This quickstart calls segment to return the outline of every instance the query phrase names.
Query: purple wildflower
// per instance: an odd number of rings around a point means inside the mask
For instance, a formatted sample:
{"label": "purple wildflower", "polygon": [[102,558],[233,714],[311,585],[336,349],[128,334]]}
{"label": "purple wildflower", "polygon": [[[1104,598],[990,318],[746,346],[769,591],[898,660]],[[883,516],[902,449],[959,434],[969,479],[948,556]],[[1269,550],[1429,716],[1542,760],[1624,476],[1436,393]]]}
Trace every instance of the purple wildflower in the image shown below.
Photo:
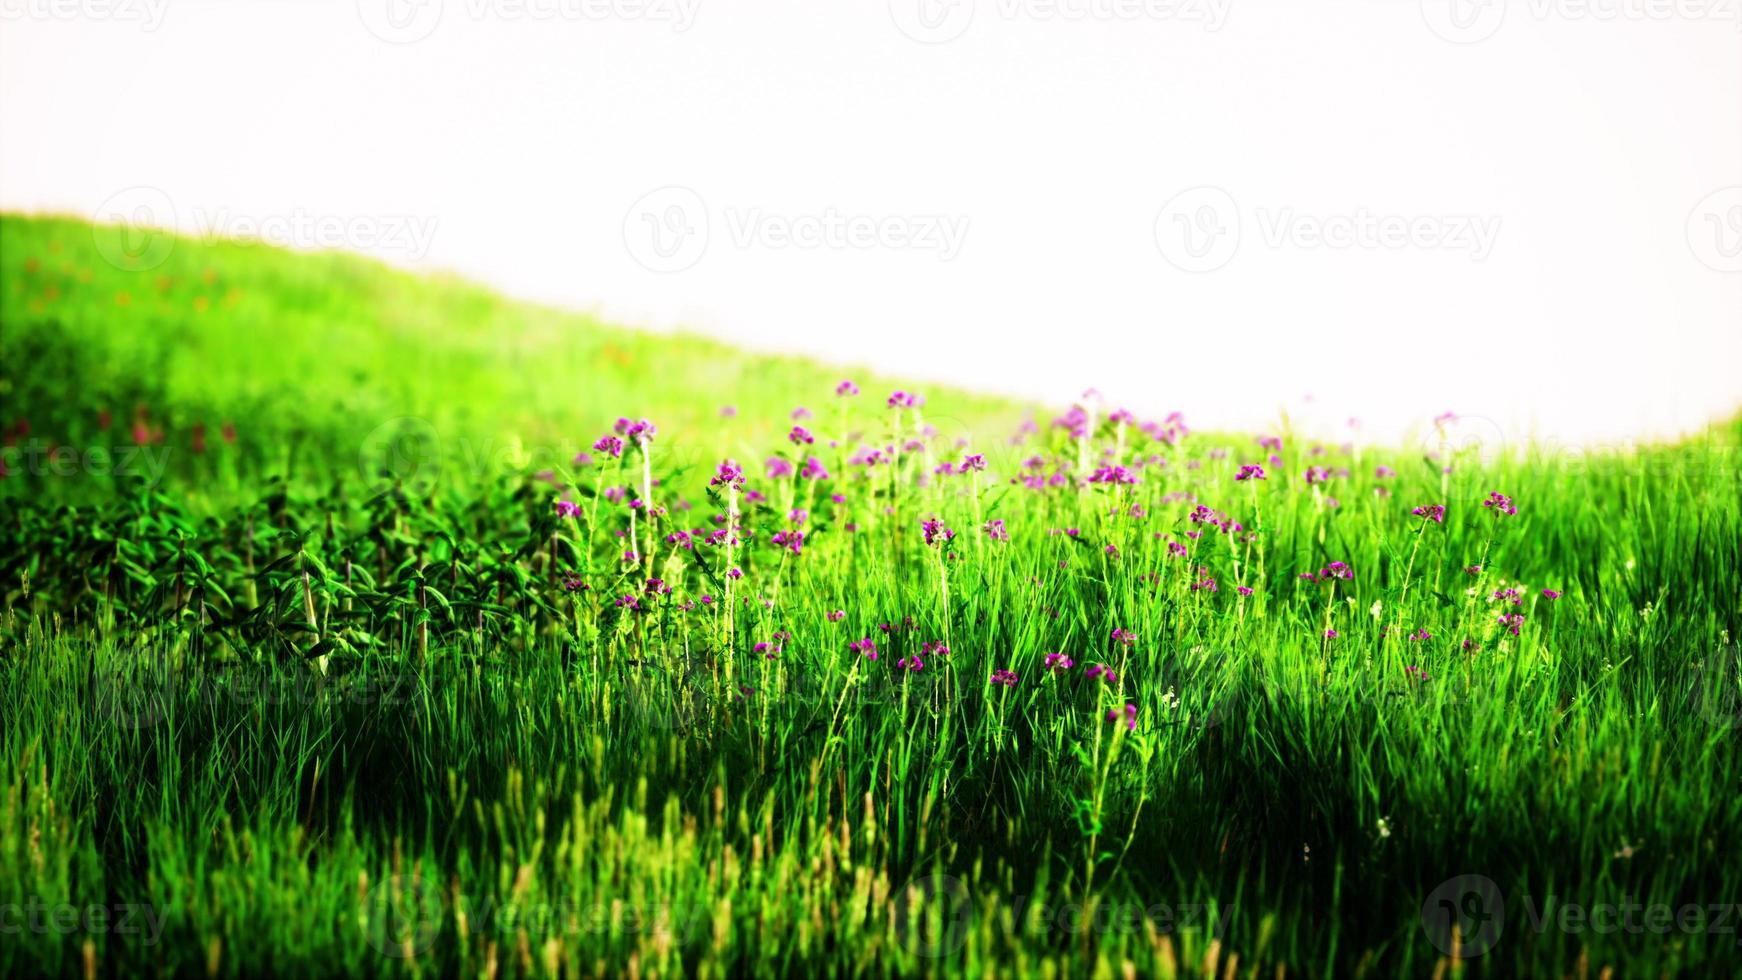
{"label": "purple wildflower", "polygon": [[954,537],[955,532],[944,525],[940,520],[934,519],[922,520],[922,529],[925,545],[930,546],[940,541],[948,541]]}
{"label": "purple wildflower", "polygon": [[1120,465],[1104,465],[1097,469],[1089,478],[1089,483],[1096,483],[1133,485],[1139,482],[1137,475],[1127,468]]}
{"label": "purple wildflower", "polygon": [[1105,683],[1112,684],[1117,683],[1118,676],[1111,666],[1098,663],[1092,663],[1085,669],[1085,677],[1089,679],[1101,678]]}
{"label": "purple wildflower", "polygon": [[710,486],[721,487],[729,486],[736,488],[742,488],[745,480],[742,468],[734,460],[728,459],[718,465],[716,474],[710,481]]}
{"label": "purple wildflower", "polygon": [[614,427],[615,432],[628,438],[644,448],[652,442],[657,430],[653,423],[645,419],[632,421],[626,418],[619,417]]}
{"label": "purple wildflower", "polygon": [[1483,507],[1492,509],[1498,515],[1515,516],[1519,511],[1509,496],[1494,490],[1483,503]]}

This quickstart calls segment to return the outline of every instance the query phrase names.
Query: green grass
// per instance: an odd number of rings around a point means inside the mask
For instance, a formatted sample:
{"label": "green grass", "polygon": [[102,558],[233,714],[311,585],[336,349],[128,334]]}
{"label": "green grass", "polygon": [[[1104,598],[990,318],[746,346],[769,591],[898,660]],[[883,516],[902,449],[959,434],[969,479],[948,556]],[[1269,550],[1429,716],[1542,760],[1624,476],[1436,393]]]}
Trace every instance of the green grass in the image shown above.
{"label": "green grass", "polygon": [[[104,262],[104,233],[70,220],[0,218],[0,426],[29,419],[8,457],[0,535],[0,972],[718,975],[741,973],[1141,976],[1724,975],[1737,970],[1739,627],[1742,527],[1735,449],[1742,424],[1630,455],[1353,452],[1288,434],[1264,481],[1236,481],[1238,466],[1266,459],[1253,437],[1193,433],[1171,445],[1100,414],[1084,440],[1049,424],[1011,444],[1022,406],[932,389],[923,409],[885,409],[892,382],[859,375],[860,398],[832,394],[843,372],[685,337],[646,336],[349,258],[181,240],[149,271]],[[127,449],[136,418],[167,456],[157,480],[28,463],[31,444]],[[573,463],[619,414],[659,423],[648,453]],[[52,926],[57,904],[120,909],[134,929]],[[1658,927],[1642,908],[1604,930],[1606,904],[1726,909]],[[767,478],[764,459],[818,457],[831,479]],[[801,553],[772,544],[795,507],[809,511]],[[728,455],[748,470],[745,491],[707,484]],[[986,453],[985,473],[936,476],[935,464]],[[1140,483],[1086,482],[1103,461],[1130,466]],[[785,439],[801,403],[818,442],[799,450]],[[744,529],[734,545],[701,543],[734,510]],[[1442,898],[1452,903],[1469,958],[1451,956]],[[667,508],[653,517],[601,492],[615,486]],[[1198,504],[1231,514],[1236,531],[1190,521]],[[872,466],[848,460],[861,444],[901,450]],[[936,518],[956,536],[928,546],[919,522]],[[1481,506],[1492,490],[1518,501],[1514,517]],[[1023,486],[1028,458],[1061,485]],[[1354,577],[1306,581],[1338,560]],[[1445,503],[1443,525],[1409,514]],[[701,529],[690,550],[665,535]],[[875,662],[848,647],[875,639]]]}

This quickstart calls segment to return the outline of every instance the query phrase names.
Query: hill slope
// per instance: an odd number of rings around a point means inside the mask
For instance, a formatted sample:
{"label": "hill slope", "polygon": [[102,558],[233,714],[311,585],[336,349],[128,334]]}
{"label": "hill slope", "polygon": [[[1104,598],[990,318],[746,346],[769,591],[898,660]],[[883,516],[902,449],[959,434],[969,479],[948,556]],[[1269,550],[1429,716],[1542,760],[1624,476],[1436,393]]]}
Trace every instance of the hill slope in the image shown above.
{"label": "hill slope", "polygon": [[[297,253],[258,243],[139,234],[69,218],[0,215],[0,422],[14,436],[80,448],[131,445],[134,422],[171,451],[164,464],[170,477],[214,487],[211,477],[278,471],[290,452],[297,470],[356,470],[359,455],[375,451],[382,425],[411,416],[423,432],[436,432],[451,462],[443,474],[475,475],[508,464],[559,464],[621,414],[650,417],[698,451],[729,453],[773,440],[797,405],[818,405],[843,374],[802,358],[753,354],[698,336],[647,333],[614,327],[589,316],[518,301],[456,278],[419,275],[344,253]],[[946,430],[993,417],[1013,423],[1019,409],[998,399],[928,388],[930,418]],[[205,426],[207,450],[225,462],[198,459],[196,427]],[[221,445],[225,422],[235,425],[236,446]],[[721,411],[736,402],[740,416],[722,425]],[[852,375],[871,391],[872,378]]]}

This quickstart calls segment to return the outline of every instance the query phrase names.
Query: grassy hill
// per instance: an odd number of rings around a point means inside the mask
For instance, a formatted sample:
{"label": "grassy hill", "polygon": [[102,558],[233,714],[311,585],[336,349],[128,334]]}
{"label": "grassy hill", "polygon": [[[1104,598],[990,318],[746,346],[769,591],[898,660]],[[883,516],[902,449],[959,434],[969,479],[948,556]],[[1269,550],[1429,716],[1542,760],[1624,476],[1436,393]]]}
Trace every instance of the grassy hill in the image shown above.
{"label": "grassy hill", "polygon": [[[288,466],[319,481],[367,467],[381,454],[381,426],[407,418],[438,443],[448,484],[564,463],[621,415],[651,418],[700,458],[778,441],[797,406],[833,413],[830,392],[847,375],[874,391],[901,384],[792,357],[753,354],[707,338],[623,330],[585,315],[517,301],[458,278],[418,275],[346,253],[297,253],[258,243],[149,234],[63,217],[0,216],[0,427],[27,423],[29,437],[77,448],[130,445],[136,419],[167,450],[166,475],[207,494]],[[1018,406],[1000,399],[928,386],[928,419],[954,436],[993,418],[1004,432],[1022,418]],[[206,454],[194,453],[198,426],[204,426]],[[225,423],[235,426],[235,445],[223,441]]]}
{"label": "grassy hill", "polygon": [[[1724,976],[1742,967],[1734,926],[1742,828],[1742,513],[1735,426],[1630,454],[1493,454],[1447,439],[1412,451],[1324,445],[1291,434],[1210,435],[1085,407],[1007,440],[1018,405],[939,390],[921,407],[867,376],[862,397],[835,397],[840,372],[691,338],[643,335],[345,256],[291,254],[243,244],[137,239],[64,219],[0,217],[0,419],[11,443],[0,518],[0,975],[736,976],[753,974],[1122,977]],[[98,474],[90,449],[126,451],[138,440],[166,467],[148,480]],[[48,444],[73,448],[67,475],[39,469]]]}

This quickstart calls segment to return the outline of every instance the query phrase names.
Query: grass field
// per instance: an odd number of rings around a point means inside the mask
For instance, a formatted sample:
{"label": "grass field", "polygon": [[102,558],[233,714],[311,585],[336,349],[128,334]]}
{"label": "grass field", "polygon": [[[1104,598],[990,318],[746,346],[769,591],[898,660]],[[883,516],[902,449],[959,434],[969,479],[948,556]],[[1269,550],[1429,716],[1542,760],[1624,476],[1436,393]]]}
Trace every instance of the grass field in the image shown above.
{"label": "grass field", "polygon": [[0,973],[539,975],[915,974],[997,976],[1724,976],[1739,970],[1742,501],[1735,422],[1679,443],[1622,452],[1474,444],[1444,421],[1409,449],[1352,448],[1294,433],[1202,434],[1177,418],[1141,421],[1093,398],[1067,413],[889,380],[688,337],[645,335],[344,256],[294,254],[236,242],[133,241],[73,220],[0,217],[0,424],[8,435],[0,491]]}

